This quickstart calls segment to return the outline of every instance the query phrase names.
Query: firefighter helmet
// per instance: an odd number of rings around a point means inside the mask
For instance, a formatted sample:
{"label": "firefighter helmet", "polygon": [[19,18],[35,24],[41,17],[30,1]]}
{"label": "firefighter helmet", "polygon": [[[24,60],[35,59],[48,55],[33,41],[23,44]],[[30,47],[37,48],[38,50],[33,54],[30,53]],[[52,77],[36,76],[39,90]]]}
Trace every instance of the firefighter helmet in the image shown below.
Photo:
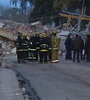
{"label": "firefighter helmet", "polygon": [[44,33],[43,32],[42,37],[47,37],[47,35],[48,34]]}
{"label": "firefighter helmet", "polygon": [[56,31],[55,30],[51,33],[54,34],[56,35]]}
{"label": "firefighter helmet", "polygon": [[28,35],[25,33],[21,36],[26,37]]}

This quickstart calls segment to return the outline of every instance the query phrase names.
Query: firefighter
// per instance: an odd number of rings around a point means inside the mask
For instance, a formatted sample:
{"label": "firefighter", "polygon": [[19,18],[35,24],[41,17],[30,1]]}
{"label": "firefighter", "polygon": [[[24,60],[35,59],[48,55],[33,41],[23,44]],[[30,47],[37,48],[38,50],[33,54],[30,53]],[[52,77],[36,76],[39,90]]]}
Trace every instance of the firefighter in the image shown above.
{"label": "firefighter", "polygon": [[51,62],[55,63],[59,61],[59,57],[58,56],[59,52],[60,42],[61,39],[56,36],[56,31],[54,31],[52,32],[51,41],[51,45],[52,51],[51,49],[52,57],[52,61]]}
{"label": "firefighter", "polygon": [[47,63],[47,58],[49,46],[49,42],[46,34],[44,33],[43,32],[42,37],[40,43],[40,53],[39,51],[40,59],[40,63],[44,63],[42,62]]}
{"label": "firefighter", "polygon": [[19,64],[22,59],[22,53],[23,55],[22,50],[22,45],[21,47],[22,43],[22,35],[19,31],[18,34],[18,36],[15,42],[16,47],[17,59],[17,60]]}
{"label": "firefighter", "polygon": [[29,44],[29,60],[34,61],[36,61],[36,51],[37,53],[36,47],[36,43],[35,36],[32,34],[31,33]]}
{"label": "firefighter", "polygon": [[22,39],[22,43],[23,55],[23,61],[26,61],[28,58],[28,50],[29,38],[28,40],[27,34],[24,33],[22,36],[23,38]]}
{"label": "firefighter", "polygon": [[35,35],[36,47],[36,61],[38,61],[39,55],[39,54],[40,44],[39,46],[41,38],[39,33],[36,33]]}

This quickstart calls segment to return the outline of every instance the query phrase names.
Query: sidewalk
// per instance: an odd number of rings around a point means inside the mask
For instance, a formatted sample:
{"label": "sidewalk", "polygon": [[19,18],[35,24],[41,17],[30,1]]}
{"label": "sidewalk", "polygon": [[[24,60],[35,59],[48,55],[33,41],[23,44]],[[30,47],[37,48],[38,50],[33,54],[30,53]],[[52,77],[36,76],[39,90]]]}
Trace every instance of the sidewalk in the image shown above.
{"label": "sidewalk", "polygon": [[10,69],[6,69],[2,68],[1,70],[0,68],[0,100],[24,100],[23,96],[19,87],[18,81],[17,81],[15,73],[11,70]]}

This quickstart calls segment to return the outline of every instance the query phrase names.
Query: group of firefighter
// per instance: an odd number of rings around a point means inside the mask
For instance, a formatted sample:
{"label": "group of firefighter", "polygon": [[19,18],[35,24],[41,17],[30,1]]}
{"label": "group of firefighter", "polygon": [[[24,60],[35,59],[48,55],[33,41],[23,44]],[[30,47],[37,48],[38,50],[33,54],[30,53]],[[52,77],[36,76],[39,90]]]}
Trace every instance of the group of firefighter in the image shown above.
{"label": "group of firefighter", "polygon": [[29,39],[27,34],[22,34],[19,32],[18,31],[18,35],[15,45],[16,43],[16,47],[17,59],[18,63],[22,62],[31,61],[39,61],[41,63],[48,63],[46,62],[50,61],[54,63],[57,63],[59,60],[58,55],[60,44],[60,37],[59,39],[56,35],[57,33],[58,32],[54,31],[50,34],[45,33],[39,34],[40,33],[32,34],[31,33],[30,37]]}

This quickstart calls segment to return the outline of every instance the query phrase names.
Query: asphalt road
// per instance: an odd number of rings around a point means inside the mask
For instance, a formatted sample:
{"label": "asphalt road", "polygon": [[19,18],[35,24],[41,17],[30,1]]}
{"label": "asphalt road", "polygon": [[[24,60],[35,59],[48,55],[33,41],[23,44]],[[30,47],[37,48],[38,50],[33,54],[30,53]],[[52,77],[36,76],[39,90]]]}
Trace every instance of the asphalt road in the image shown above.
{"label": "asphalt road", "polygon": [[72,61],[66,61],[62,58],[60,58],[60,62],[56,64],[49,63],[47,64],[40,64],[37,62],[32,62],[24,64],[18,64],[15,57],[9,57],[7,61],[8,64],[14,65],[15,69],[20,72],[21,72],[23,76],[29,80],[33,88],[34,88],[38,95],[41,99],[42,100],[90,100],[90,63],[84,63],[86,62],[79,63],[75,62],[74,64]]}

